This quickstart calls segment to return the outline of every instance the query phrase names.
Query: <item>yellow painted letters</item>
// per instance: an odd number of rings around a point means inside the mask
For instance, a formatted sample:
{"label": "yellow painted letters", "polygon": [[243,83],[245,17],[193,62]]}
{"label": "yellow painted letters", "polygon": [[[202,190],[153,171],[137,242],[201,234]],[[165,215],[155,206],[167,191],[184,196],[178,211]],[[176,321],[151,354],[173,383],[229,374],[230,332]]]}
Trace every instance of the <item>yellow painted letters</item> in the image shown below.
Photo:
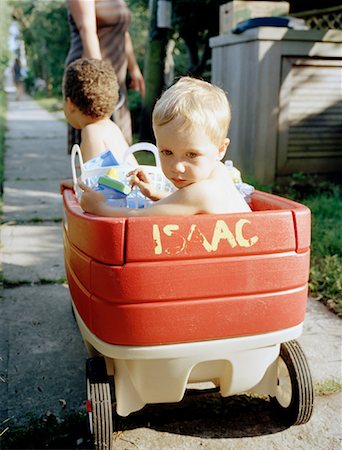
{"label": "yellow painted letters", "polygon": [[[176,224],[168,224],[162,227],[162,234],[157,224],[153,224],[152,233],[155,244],[154,252],[157,256],[163,253],[171,255],[175,255],[185,251],[187,246],[189,243],[201,245],[208,252],[217,251],[221,241],[226,241],[233,249],[237,246],[248,248],[252,246],[258,242],[259,237],[255,235],[250,238],[246,238],[243,233],[245,224],[252,224],[248,219],[240,219],[235,224],[234,234],[224,220],[220,219],[216,221],[211,242],[211,244],[196,224],[191,224],[186,238],[179,232],[180,226]],[[163,248],[163,241],[162,236],[172,237],[174,239],[168,241],[169,246]]]}

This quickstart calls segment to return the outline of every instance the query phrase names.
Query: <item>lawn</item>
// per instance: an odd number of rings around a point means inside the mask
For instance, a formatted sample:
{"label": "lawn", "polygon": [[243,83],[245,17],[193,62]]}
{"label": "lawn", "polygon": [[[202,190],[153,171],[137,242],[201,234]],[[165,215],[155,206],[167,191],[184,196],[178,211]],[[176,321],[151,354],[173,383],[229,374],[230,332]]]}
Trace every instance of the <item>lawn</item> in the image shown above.
{"label": "lawn", "polygon": [[61,111],[63,107],[63,102],[62,98],[56,97],[44,97],[38,94],[35,96],[35,100],[44,108],[48,111],[51,112]]}
{"label": "lawn", "polygon": [[312,221],[311,252],[311,262],[309,288],[311,296],[321,301],[339,316],[342,317],[342,235],[341,231],[342,215],[342,186],[327,180],[323,180],[317,176],[299,173],[293,175],[285,188],[278,187],[274,188],[275,192],[287,196],[304,204],[310,208]]}
{"label": "lawn", "polygon": [[326,193],[321,193],[303,200],[303,203],[307,205],[311,210],[312,216],[312,232],[310,282],[309,281],[310,292],[313,297],[322,301],[332,310],[342,318],[342,235],[341,231],[342,215],[342,200],[341,189],[335,187],[330,194]]}

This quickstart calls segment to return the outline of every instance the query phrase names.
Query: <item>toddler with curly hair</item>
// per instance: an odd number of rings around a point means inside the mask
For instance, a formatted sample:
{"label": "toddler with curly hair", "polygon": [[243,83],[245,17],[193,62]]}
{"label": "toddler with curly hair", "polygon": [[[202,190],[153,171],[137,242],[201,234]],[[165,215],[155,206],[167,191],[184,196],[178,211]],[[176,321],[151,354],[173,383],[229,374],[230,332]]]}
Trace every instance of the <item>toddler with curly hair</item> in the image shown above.
{"label": "toddler with curly hair", "polygon": [[110,119],[112,115],[119,98],[117,77],[110,63],[103,60],[81,58],[76,60],[66,68],[63,81],[64,113],[70,125],[77,129],[81,129],[81,142],[80,147],[84,163],[107,150],[111,150],[116,159],[120,164],[124,152],[129,146],[118,126]]}

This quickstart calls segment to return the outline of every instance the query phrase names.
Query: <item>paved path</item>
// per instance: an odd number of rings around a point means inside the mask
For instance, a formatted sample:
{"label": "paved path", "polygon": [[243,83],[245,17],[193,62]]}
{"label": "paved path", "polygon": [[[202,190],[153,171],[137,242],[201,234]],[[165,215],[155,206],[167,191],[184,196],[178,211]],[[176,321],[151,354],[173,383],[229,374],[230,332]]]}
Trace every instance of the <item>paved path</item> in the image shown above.
{"label": "paved path", "polygon": [[40,416],[49,411],[61,417],[69,411],[83,409],[84,391],[84,363],[86,353],[71,312],[68,287],[60,281],[65,279],[63,256],[62,221],[62,205],[58,181],[71,175],[70,164],[67,153],[66,124],[40,107],[38,103],[25,96],[22,101],[14,101],[14,94],[9,94],[6,141],[3,219],[4,223],[1,228],[2,264],[5,286],[1,300],[0,331],[0,422],[8,417],[13,417],[12,423],[23,424],[30,418]]}
{"label": "paved path", "polygon": [[[61,282],[64,277],[62,233],[61,223],[62,209],[58,186],[59,180],[70,175],[69,158],[66,152],[66,125],[43,109],[28,96],[17,103],[10,94],[8,104],[3,218],[4,224],[1,228],[2,258],[5,286],[1,300],[0,329],[0,421],[13,416],[12,423],[25,424],[30,417],[38,417],[50,412],[62,418],[71,411],[84,411],[84,366],[86,355],[82,341],[71,313],[68,287]],[[118,449],[278,449],[338,449],[341,435],[341,394],[317,397],[313,416],[308,424],[287,429],[277,423],[265,402],[247,404],[232,398],[224,402],[212,395],[201,400],[187,399],[179,405],[151,406],[124,422],[124,432],[119,434],[115,444]],[[321,304],[309,299],[304,332],[300,340],[308,359],[315,383],[341,378],[341,321]],[[234,417],[229,412],[229,405],[234,405]]]}

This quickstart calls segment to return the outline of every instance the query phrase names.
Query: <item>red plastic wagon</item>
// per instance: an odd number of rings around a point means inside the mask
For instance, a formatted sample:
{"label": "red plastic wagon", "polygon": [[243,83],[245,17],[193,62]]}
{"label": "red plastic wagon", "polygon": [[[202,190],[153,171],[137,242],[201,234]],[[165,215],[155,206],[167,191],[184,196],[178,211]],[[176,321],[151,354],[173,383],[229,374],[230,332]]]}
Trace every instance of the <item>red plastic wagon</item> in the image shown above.
{"label": "red plastic wagon", "polygon": [[251,198],[252,212],[234,214],[136,218],[104,218],[84,213],[72,191],[66,189],[63,194],[64,204],[64,236],[65,266],[76,319],[87,349],[92,357],[87,362],[87,403],[97,449],[109,448],[111,444],[112,424],[112,403],[109,378],[114,377],[116,412],[124,417],[150,403],[177,402],[181,400],[189,383],[211,382],[224,397],[246,392],[265,394],[273,396],[287,424],[304,424],[311,418],[313,403],[313,385],[305,356],[295,339],[301,335],[306,310],[310,244],[310,210],[303,205],[271,194],[255,191]]}

